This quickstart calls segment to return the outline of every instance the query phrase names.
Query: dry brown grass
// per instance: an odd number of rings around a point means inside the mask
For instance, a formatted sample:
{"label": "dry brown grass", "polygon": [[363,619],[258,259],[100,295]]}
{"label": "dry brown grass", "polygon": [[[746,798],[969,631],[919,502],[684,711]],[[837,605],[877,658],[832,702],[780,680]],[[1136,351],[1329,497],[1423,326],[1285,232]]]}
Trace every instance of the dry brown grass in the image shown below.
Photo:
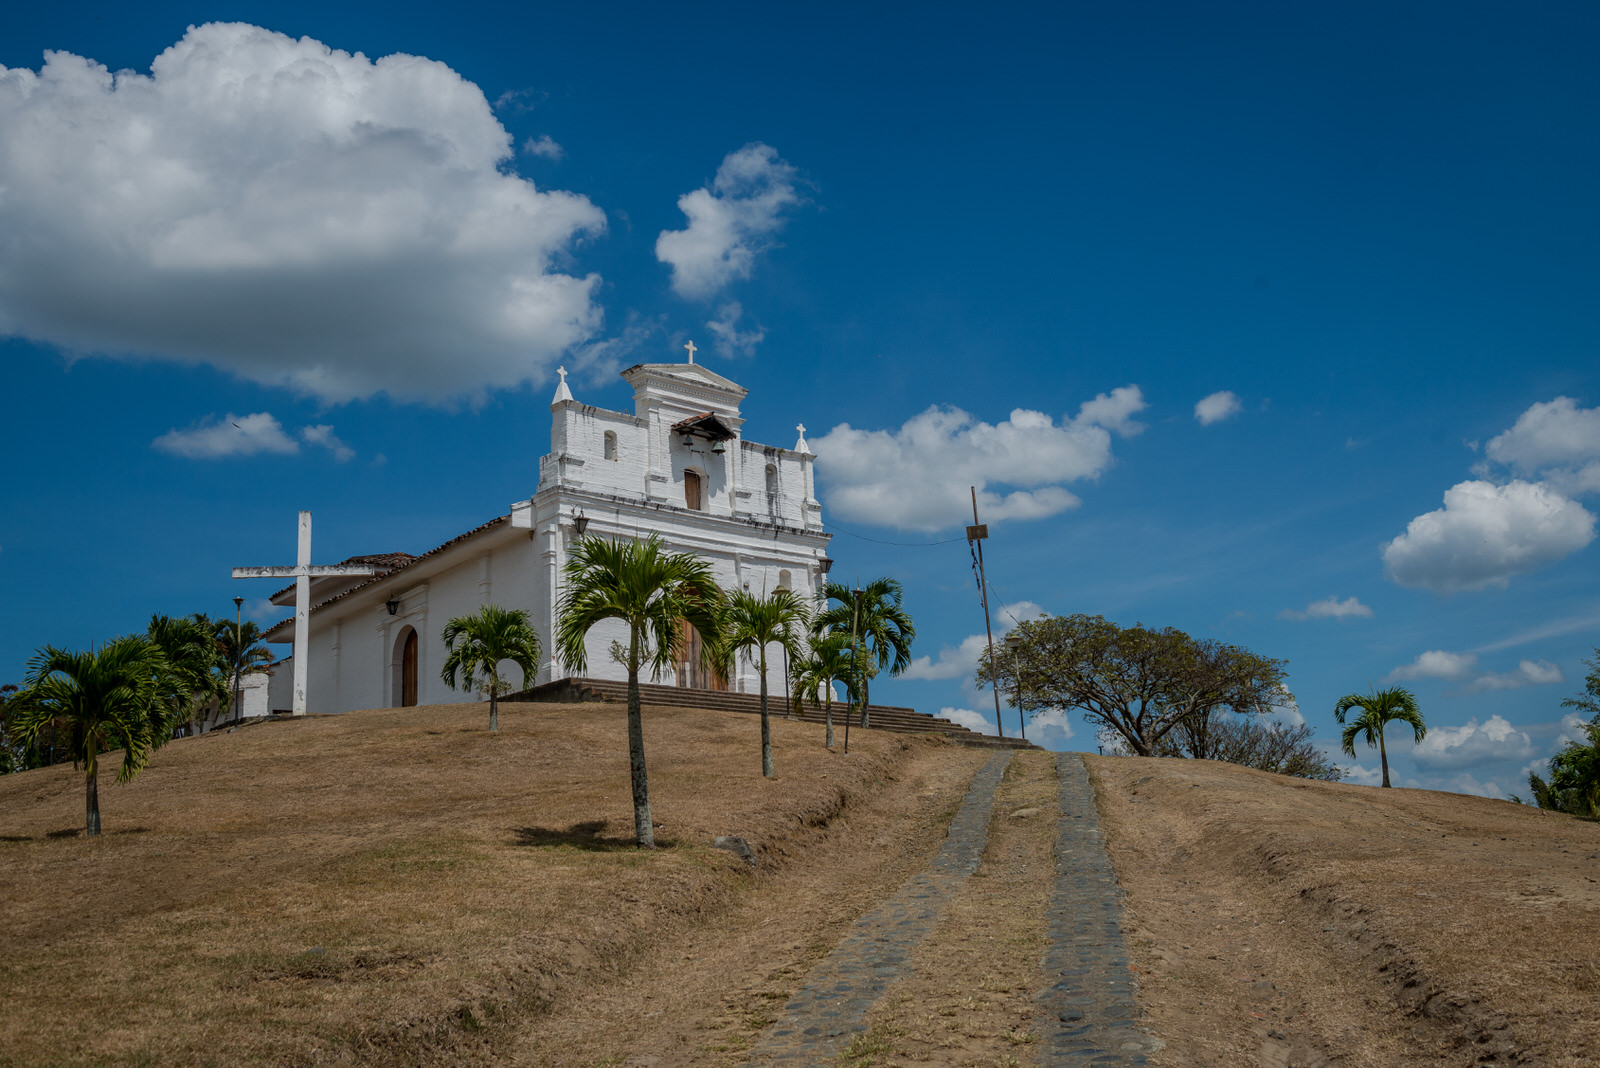
{"label": "dry brown grass", "polygon": [[1600,921],[1600,825],[1499,801],[1439,792],[1306,782],[1211,762],[1090,757],[1110,849],[1127,896],[1126,926],[1152,1028],[1171,1045],[1153,1059],[1169,1065],[1358,1066],[1536,1064],[1567,1068],[1594,1064],[1600,1036],[1595,987]]}
{"label": "dry brown grass", "polygon": [[[824,836],[818,831],[889,784],[913,757],[975,767],[977,754],[879,732],[857,732],[848,757],[822,749],[819,727],[774,721],[778,778],[762,779],[754,716],[647,707],[646,734],[659,850],[646,854],[634,848],[621,706],[502,706],[500,732],[489,735],[485,705],[453,705],[271,723],[169,744],[133,784],[102,788],[105,837],[81,838],[82,779],[67,766],[0,778],[0,892],[8,909],[0,960],[0,1062],[8,1064],[309,1064],[449,1061],[488,1058],[520,1028],[630,970],[646,947],[703,928]],[[761,858],[759,873],[709,844],[716,834],[744,834]]]}

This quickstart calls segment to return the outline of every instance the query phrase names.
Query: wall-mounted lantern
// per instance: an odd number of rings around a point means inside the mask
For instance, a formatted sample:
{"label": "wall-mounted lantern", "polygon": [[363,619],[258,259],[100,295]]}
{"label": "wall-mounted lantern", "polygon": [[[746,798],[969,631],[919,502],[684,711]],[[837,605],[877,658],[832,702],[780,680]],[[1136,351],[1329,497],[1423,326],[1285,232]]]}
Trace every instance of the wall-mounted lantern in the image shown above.
{"label": "wall-mounted lantern", "polygon": [[584,535],[589,523],[589,518],[580,510],[573,520],[575,533],[580,537]]}
{"label": "wall-mounted lantern", "polygon": [[390,598],[385,601],[385,606],[389,616],[395,616],[401,604],[400,600],[396,598]]}
{"label": "wall-mounted lantern", "polygon": [[834,562],[831,558],[823,557],[818,561],[819,574],[826,575],[829,573]]}

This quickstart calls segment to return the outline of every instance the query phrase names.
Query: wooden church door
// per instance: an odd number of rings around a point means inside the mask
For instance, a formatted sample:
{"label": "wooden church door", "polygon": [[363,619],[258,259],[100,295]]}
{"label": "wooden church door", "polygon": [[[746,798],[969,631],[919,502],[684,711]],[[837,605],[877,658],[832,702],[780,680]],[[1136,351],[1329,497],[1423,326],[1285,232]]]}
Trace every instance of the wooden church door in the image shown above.
{"label": "wooden church door", "polygon": [[416,630],[411,630],[406,637],[402,657],[402,694],[401,703],[403,707],[415,706],[418,702],[417,681],[418,636]]}

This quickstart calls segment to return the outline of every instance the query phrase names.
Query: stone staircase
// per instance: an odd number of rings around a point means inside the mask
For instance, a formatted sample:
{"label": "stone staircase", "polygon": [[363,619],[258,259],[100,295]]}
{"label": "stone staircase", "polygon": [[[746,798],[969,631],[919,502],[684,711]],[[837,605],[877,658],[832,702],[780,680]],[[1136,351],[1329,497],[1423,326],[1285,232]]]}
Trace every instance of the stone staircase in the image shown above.
{"label": "stone staircase", "polygon": [[[904,733],[938,733],[957,744],[990,749],[1037,749],[1030,741],[980,734],[952,722],[904,707],[869,705],[868,712],[870,729]],[[759,715],[760,695],[640,683],[641,704],[699,708]],[[602,702],[626,704],[627,682],[574,677],[541,685],[500,699],[504,702]],[[823,711],[807,707],[792,718],[820,725],[826,720]],[[769,715],[780,718],[787,709],[781,694],[769,694]],[[837,737],[842,740],[846,705],[835,703],[833,715]],[[858,721],[851,729],[860,729]]]}

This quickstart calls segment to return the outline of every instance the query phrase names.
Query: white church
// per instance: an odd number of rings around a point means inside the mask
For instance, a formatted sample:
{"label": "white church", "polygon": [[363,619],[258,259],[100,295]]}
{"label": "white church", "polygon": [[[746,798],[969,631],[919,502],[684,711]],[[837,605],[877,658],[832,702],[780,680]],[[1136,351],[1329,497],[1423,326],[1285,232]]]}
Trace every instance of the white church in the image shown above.
{"label": "white church", "polygon": [[[554,654],[552,638],[570,546],[581,535],[631,539],[660,535],[667,549],[704,558],[722,587],[760,593],[786,587],[811,600],[831,564],[803,425],[792,450],[744,440],[739,406],[748,390],[694,362],[692,342],[686,363],[636,364],[620,374],[635,389],[632,413],[593,408],[574,399],[563,372],[552,403],[551,450],[540,461],[537,491],[503,514],[419,556],[397,553],[355,558],[344,563],[371,567],[373,575],[311,578],[306,665],[306,711],[316,713],[473,700],[477,695],[450,689],[438,677],[447,652],[439,634],[450,617],[473,614],[485,603],[526,610],[544,651],[537,677],[517,684],[518,668],[507,664],[515,689],[572,677]],[[743,657],[726,678],[710,676],[698,665],[698,647],[690,645],[664,684],[755,693],[759,670]],[[625,679],[626,671],[611,655],[612,641],[626,641],[625,627],[607,620],[589,633],[587,678]],[[283,661],[274,671],[266,701],[273,711],[289,711],[292,704],[291,665]],[[265,632],[268,643],[292,643],[295,629],[292,617]],[[784,693],[783,666],[769,664],[769,691]],[[273,604],[295,606],[294,585],[272,596]]]}

